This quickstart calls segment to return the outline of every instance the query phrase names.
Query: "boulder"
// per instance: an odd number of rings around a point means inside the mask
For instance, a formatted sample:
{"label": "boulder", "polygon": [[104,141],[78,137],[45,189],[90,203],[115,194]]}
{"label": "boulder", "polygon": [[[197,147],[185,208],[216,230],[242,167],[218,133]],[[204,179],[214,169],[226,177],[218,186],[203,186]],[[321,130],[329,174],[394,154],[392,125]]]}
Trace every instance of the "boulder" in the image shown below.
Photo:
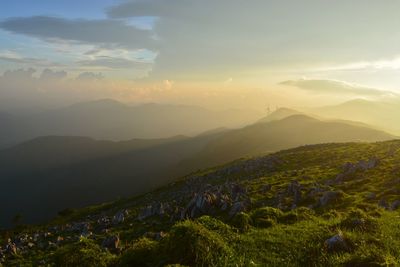
{"label": "boulder", "polygon": [[224,194],[221,194],[218,198],[220,210],[222,211],[226,211],[229,207],[231,204],[231,199],[228,195]]}
{"label": "boulder", "polygon": [[390,209],[393,210],[397,210],[400,206],[400,200],[395,200],[391,205]]}
{"label": "boulder", "polygon": [[[91,228],[91,224],[88,222],[74,222],[68,229],[71,231],[75,232],[79,232],[80,233],[86,231],[87,231]],[[50,233],[45,233],[45,237],[48,237],[46,236]]]}
{"label": "boulder", "polygon": [[138,220],[143,220],[147,218],[152,216],[153,214],[153,210],[152,205],[149,205],[141,209],[138,216]]}
{"label": "boulder", "polygon": [[346,180],[349,175],[353,174],[358,171],[364,171],[375,168],[379,163],[379,159],[375,158],[372,158],[367,161],[363,160],[362,160],[356,163],[351,163],[349,162],[344,165],[342,173],[338,174],[336,177],[335,181],[336,183],[340,183],[344,180]]}
{"label": "boulder", "polygon": [[34,235],[33,233],[33,241],[36,242],[39,240],[40,234],[39,233],[35,233]]}
{"label": "boulder", "polygon": [[100,217],[97,221],[97,225],[98,224],[102,226],[107,226],[109,225],[111,221],[109,217],[105,216]]}
{"label": "boulder", "polygon": [[302,187],[298,181],[297,180],[293,180],[288,186],[287,190],[287,194],[293,197],[293,204],[296,205],[301,201],[302,193],[301,191]]}
{"label": "boulder", "polygon": [[327,250],[332,252],[335,251],[344,251],[348,249],[348,246],[344,239],[343,235],[340,233],[333,236],[325,241],[324,244]]}
{"label": "boulder", "polygon": [[119,236],[115,235],[114,236],[110,236],[103,240],[102,245],[103,247],[108,249],[111,250],[118,250],[120,247],[120,241]]}
{"label": "boulder", "polygon": [[197,196],[196,202],[196,206],[200,211],[205,212],[206,212],[216,203],[217,199],[216,195],[214,193],[210,192],[204,192],[204,193]]}
{"label": "boulder", "polygon": [[244,187],[238,184],[234,183],[231,186],[231,193],[230,191],[231,196],[234,201],[238,201],[242,196],[246,195],[246,191],[247,191]]}
{"label": "boulder", "polygon": [[86,229],[80,233],[80,237],[86,237],[84,238],[91,236],[92,234],[92,232],[87,229]]}
{"label": "boulder", "polygon": [[150,205],[148,205],[141,209],[137,218],[139,219],[137,220],[143,220],[149,217],[154,216],[164,216],[170,208],[170,207],[167,202],[167,204],[161,203],[154,203]]}
{"label": "boulder", "polygon": [[381,198],[378,203],[378,206],[383,207],[381,208],[387,209],[389,208],[389,204],[387,202],[384,198]]}
{"label": "boulder", "polygon": [[125,211],[122,211],[118,212],[118,213],[114,215],[112,223],[113,222],[115,224],[119,224],[124,222],[125,218]]}
{"label": "boulder", "polygon": [[245,202],[243,201],[239,201],[241,202],[237,202],[233,204],[229,212],[229,215],[232,216],[233,216],[240,212],[244,212],[247,208],[247,206]]}
{"label": "boulder", "polygon": [[0,246],[0,267],[2,262],[3,264],[5,261],[5,257],[6,257],[3,252],[1,248]]}
{"label": "boulder", "polygon": [[322,193],[325,191],[323,187],[320,184],[316,183],[315,182],[314,187],[310,188],[307,194],[308,197],[313,198]]}
{"label": "boulder", "polygon": [[17,247],[15,243],[11,242],[10,242],[6,245],[5,249],[6,253],[10,254],[11,255],[16,255],[17,253]]}

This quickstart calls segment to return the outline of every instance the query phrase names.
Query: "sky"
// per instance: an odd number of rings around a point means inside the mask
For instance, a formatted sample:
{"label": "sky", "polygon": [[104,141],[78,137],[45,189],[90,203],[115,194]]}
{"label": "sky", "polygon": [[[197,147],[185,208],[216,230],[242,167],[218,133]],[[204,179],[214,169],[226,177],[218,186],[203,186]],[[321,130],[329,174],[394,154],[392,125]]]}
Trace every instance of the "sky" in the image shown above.
{"label": "sky", "polygon": [[400,21],[398,17],[400,1],[388,0],[376,1],[372,0],[334,1],[306,0],[255,0],[250,2],[241,0],[200,1],[188,0],[91,0],[84,1],[65,0],[1,0],[0,13],[0,104],[4,107],[36,105],[41,106],[56,106],[90,99],[111,98],[128,102],[166,102],[192,104],[214,107],[252,107],[260,109],[270,104],[278,106],[292,106],[330,104],[354,98],[384,99],[398,97],[400,77]]}

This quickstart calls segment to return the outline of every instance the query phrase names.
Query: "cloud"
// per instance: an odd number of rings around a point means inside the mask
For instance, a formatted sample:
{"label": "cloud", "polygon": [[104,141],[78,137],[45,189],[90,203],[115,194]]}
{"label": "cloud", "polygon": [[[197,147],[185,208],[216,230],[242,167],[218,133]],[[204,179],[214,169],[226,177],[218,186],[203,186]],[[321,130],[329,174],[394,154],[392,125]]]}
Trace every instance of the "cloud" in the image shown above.
{"label": "cloud", "polygon": [[384,59],[368,61],[361,61],[343,64],[329,67],[325,68],[320,68],[316,70],[318,71],[378,71],[385,70],[383,71],[390,70],[400,70],[400,56],[398,56],[388,59]]}
{"label": "cloud", "polygon": [[43,40],[56,42],[57,40],[100,45],[115,47],[122,47],[130,49],[136,49],[145,48],[150,49],[154,48],[154,38],[152,38],[150,31],[137,28],[127,24],[120,20],[103,19],[99,20],[75,19],[70,19],[46,16],[34,16],[32,17],[25,17],[9,18],[0,23],[0,28],[9,32],[35,37]]}
{"label": "cloud", "polygon": [[[400,1],[391,1],[387,4],[380,1],[370,1],[366,6],[363,0],[355,0],[351,6],[345,1],[292,1],[254,0],[249,6],[241,0],[205,0],[201,1],[189,0],[123,0],[106,9],[106,19],[74,19],[46,16],[37,16],[21,18],[8,18],[0,23],[0,28],[9,32],[36,38],[48,42],[76,45],[90,45],[89,49],[72,56],[73,60],[65,60],[74,64],[79,56],[84,67],[93,67],[92,71],[98,71],[97,67],[112,68],[119,70],[124,67],[128,68],[143,67],[135,63],[139,57],[117,57],[111,54],[112,59],[90,57],[94,56],[98,57],[103,49],[113,50],[122,49],[133,51],[140,49],[151,51],[153,67],[150,76],[153,81],[174,80],[221,81],[232,75],[239,83],[243,73],[259,73],[263,71],[289,72],[314,70],[322,66],[340,66],[349,62],[371,62],[378,58],[389,58],[397,54],[400,34],[396,34],[400,25],[397,12],[400,8]],[[363,14],[362,18],[353,14]]]}
{"label": "cloud", "polygon": [[4,72],[2,77],[1,78],[5,80],[9,80],[13,81],[14,80],[16,81],[29,80],[33,78],[32,76],[36,71],[35,69],[31,68],[27,69],[9,70],[5,72]]}
{"label": "cloud", "polygon": [[[396,12],[400,7],[400,2],[393,1],[389,3],[371,2],[367,6],[361,0],[357,0],[350,6],[346,2],[306,1],[278,1],[254,0],[249,6],[239,0],[202,1],[126,0],[108,9],[107,13],[110,18],[123,19],[145,16],[157,18],[153,30],[159,41],[159,55],[155,62],[153,77],[166,78],[197,75],[201,77],[223,79],[228,73],[261,69],[292,70],[334,65],[357,61],[361,59],[369,60],[398,53],[397,43],[400,39],[400,35],[394,35],[400,25]],[[353,15],[363,13],[363,19]],[[370,22],[367,26],[365,23],[367,17]],[[337,14],[341,14],[339,20]]]}
{"label": "cloud", "polygon": [[[21,110],[40,110],[48,108],[54,108],[67,105],[78,102],[106,98],[110,98],[122,101],[130,101],[139,103],[143,102],[164,101],[168,98],[182,98],[181,94],[174,91],[175,82],[171,80],[158,81],[158,82],[139,83],[131,80],[111,80],[107,78],[101,73],[88,71],[73,75],[66,72],[52,69],[46,69],[42,71],[38,71],[32,68],[26,69],[9,70],[0,75],[0,106],[2,110],[7,110],[11,112]],[[187,87],[181,91],[187,93]]]}
{"label": "cloud", "polygon": [[[157,55],[150,75],[153,80],[160,81],[167,79],[177,80],[188,77],[220,80],[226,78],[227,72],[240,78],[244,70],[276,69],[284,71],[338,65],[348,62],[368,61],[381,57],[388,57],[398,53],[398,43],[400,36],[397,32],[400,25],[397,12],[400,8],[400,1],[385,2],[373,1],[366,6],[363,0],[355,0],[351,6],[344,1],[281,1],[255,0],[249,5],[240,0],[201,1],[189,0],[123,0],[108,8],[105,19],[74,19],[46,16],[10,18],[0,22],[0,28],[9,32],[34,37],[46,42],[63,42],[92,45],[91,49],[80,54],[84,56],[96,56],[103,47],[111,50],[121,48],[129,50],[146,49]],[[97,63],[84,58],[82,64],[95,67],[136,68],[135,57],[122,59],[96,59]],[[353,14],[364,14],[360,18]],[[365,19],[371,22],[365,25]]]}
{"label": "cloud", "polygon": [[123,58],[119,58],[106,56],[100,56],[93,59],[87,60],[78,61],[77,63],[83,66],[94,66],[110,68],[115,69],[127,69],[131,68],[136,69],[150,69],[152,64],[147,62],[143,62],[135,60]]}
{"label": "cloud", "polygon": [[96,81],[104,79],[104,75],[102,73],[84,72],[80,74],[76,77],[76,80],[81,81]]}
{"label": "cloud", "polygon": [[290,86],[294,87],[314,93],[319,94],[345,95],[369,96],[372,97],[396,95],[394,92],[388,91],[372,88],[367,87],[342,81],[334,80],[324,80],[302,79],[297,80],[292,80],[284,81],[279,84],[283,85]]}
{"label": "cloud", "polygon": [[67,77],[67,72],[65,71],[54,71],[50,69],[44,69],[41,74],[39,79],[43,81],[56,81],[61,80]]}
{"label": "cloud", "polygon": [[[70,77],[66,71],[47,69],[39,71],[33,68],[25,69],[9,70],[0,75],[0,104],[1,108],[6,110],[25,109],[40,109],[58,107],[68,105],[75,102],[94,99],[116,97],[119,93],[114,91],[114,83],[106,80],[102,74],[89,72],[79,73],[74,77]],[[127,87],[120,86],[119,91],[129,90]]]}
{"label": "cloud", "polygon": [[1,51],[0,54],[0,61],[4,61],[12,63],[17,63],[27,65],[33,65],[43,67],[49,67],[61,65],[56,63],[49,60],[45,59],[30,57],[24,57],[12,51]]}

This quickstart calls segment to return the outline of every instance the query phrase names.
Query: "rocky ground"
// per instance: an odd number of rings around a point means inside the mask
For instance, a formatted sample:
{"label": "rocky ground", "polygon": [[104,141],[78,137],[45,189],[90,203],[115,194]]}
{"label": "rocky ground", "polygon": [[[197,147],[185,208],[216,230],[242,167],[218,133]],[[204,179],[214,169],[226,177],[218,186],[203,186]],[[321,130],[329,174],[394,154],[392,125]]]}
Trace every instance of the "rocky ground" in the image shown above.
{"label": "rocky ground", "polygon": [[[360,143],[305,146],[260,157],[236,161],[227,165],[194,173],[158,190],[141,196],[78,210],[65,210],[49,224],[37,226],[19,226],[12,230],[2,231],[0,250],[0,262],[5,266],[80,266],[163,266],[168,264],[229,266],[233,264],[240,266],[317,266],[344,265],[358,261],[365,266],[395,265],[400,263],[400,255],[395,246],[400,243],[381,241],[387,234],[385,225],[396,223],[394,227],[400,229],[397,210],[400,206],[400,141],[369,144]],[[200,260],[197,256],[200,247],[189,251],[176,247],[183,251],[181,257],[173,257],[168,251],[174,242],[184,243],[180,238],[193,237],[189,234],[194,229],[200,232],[195,236],[203,242],[206,238],[216,238],[209,246],[220,244],[216,252],[223,261],[213,259],[209,261]],[[69,247],[76,248],[83,244],[98,253],[94,256],[102,261],[90,264],[84,262],[88,248],[78,261],[68,263]],[[368,238],[375,239],[373,247],[383,251],[384,257],[378,257],[368,249]],[[304,229],[298,233],[299,240],[288,240],[287,235],[299,228]],[[393,238],[400,238],[400,231],[391,234]],[[183,235],[177,235],[177,229],[186,229]],[[190,244],[199,245],[195,238]],[[288,257],[287,253],[293,249],[293,253]],[[265,256],[267,252],[272,253],[269,257]],[[314,258],[306,258],[312,254]]]}

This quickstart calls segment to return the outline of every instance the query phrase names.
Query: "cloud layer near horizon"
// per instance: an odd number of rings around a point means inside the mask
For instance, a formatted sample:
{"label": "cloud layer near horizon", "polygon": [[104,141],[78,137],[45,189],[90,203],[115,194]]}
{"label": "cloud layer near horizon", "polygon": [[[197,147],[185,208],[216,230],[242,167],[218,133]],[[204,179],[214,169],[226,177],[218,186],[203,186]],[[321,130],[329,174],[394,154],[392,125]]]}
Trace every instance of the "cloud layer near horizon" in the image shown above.
{"label": "cloud layer near horizon", "polygon": [[389,91],[372,88],[367,87],[342,81],[334,80],[325,80],[303,79],[299,79],[297,80],[289,80],[281,82],[280,84],[283,85],[295,87],[316,94],[344,95],[350,95],[360,97],[374,97],[395,96],[399,96],[396,93]]}

